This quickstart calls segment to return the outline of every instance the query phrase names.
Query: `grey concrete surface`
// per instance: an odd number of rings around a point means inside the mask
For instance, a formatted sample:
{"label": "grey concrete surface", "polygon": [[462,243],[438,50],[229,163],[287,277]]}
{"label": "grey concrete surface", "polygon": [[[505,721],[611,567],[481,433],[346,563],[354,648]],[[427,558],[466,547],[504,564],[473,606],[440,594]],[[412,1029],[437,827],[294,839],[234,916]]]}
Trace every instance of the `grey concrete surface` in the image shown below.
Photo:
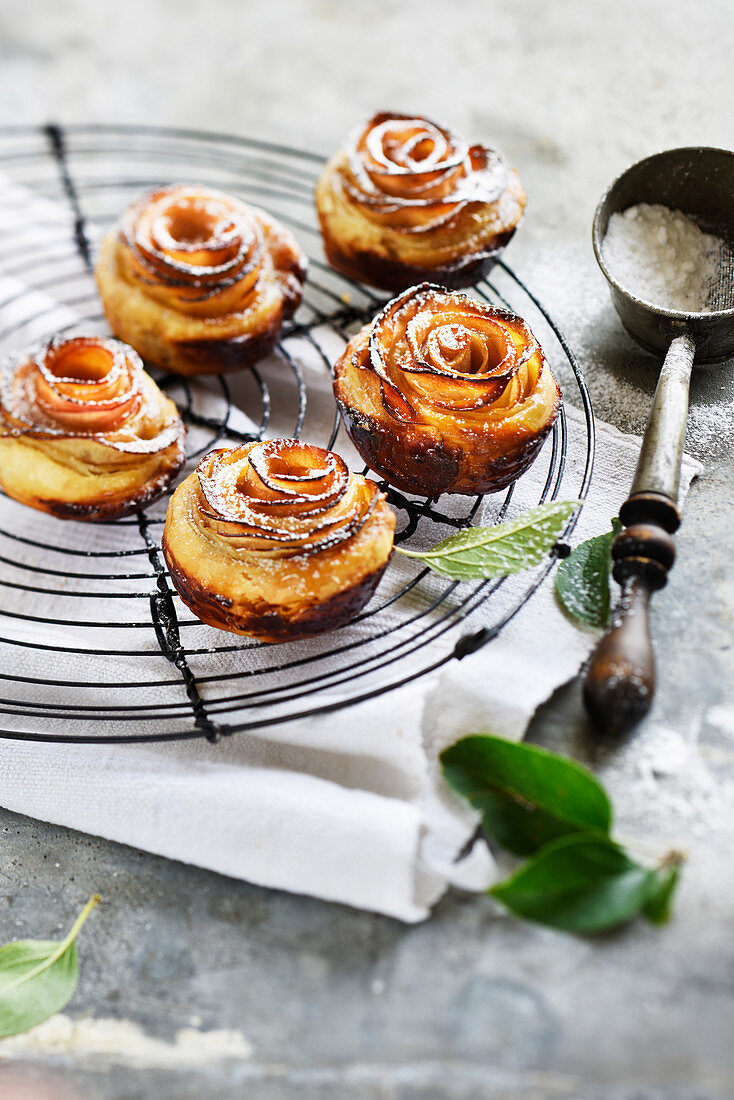
{"label": "grey concrete surface", "polygon": [[[32,1051],[0,1061],[0,1096],[14,1074],[27,1074],[29,1095],[115,1098],[261,1097],[265,1100],[340,1098],[583,1098],[587,1100],[719,1100],[734,1096],[734,967],[733,906],[734,685],[732,552],[734,372],[730,364],[698,373],[694,383],[689,447],[707,466],[690,495],[671,584],[654,604],[661,687],[654,713],[630,743],[605,750],[592,744],[582,716],[577,683],[560,690],[532,722],[531,737],[593,764],[608,784],[618,809],[618,831],[660,850],[677,843],[690,853],[674,921],[662,931],[639,923],[600,939],[573,938],[513,921],[482,898],[451,893],[423,926],[407,928],[384,918],[268,891],[1,812],[0,929],[3,938],[55,935],[94,890],[106,900],[82,939],[83,975],[68,1015],[125,1019],[164,1041],[186,1026],[237,1029],[252,1046],[251,1057],[180,1066],[126,1054]],[[630,162],[660,148],[688,144],[734,145],[731,72],[734,26],[729,0],[597,3],[587,0],[372,3],[128,0],[124,3],[1,0],[0,7],[0,122],[115,120],[179,124],[272,138],[329,152],[357,117],[382,105],[433,113],[475,138],[495,142],[519,168],[530,197],[529,213],[508,257],[555,312],[583,363],[598,415],[626,429],[642,429],[657,363],[635,347],[618,326],[590,250],[590,218],[603,187]]]}

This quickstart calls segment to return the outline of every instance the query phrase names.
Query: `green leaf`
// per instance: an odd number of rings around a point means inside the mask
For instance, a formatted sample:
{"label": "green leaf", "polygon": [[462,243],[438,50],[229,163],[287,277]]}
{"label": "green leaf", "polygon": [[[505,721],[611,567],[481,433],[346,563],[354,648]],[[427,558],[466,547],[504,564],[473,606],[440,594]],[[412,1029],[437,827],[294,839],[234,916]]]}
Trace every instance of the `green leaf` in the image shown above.
{"label": "green leaf", "polygon": [[468,528],[443,540],[425,552],[405,550],[401,547],[394,548],[406,556],[420,559],[437,573],[457,580],[488,579],[513,574],[537,565],[543,560],[555,543],[567,519],[580,504],[580,500],[544,504],[530,510],[516,519],[492,526]]}
{"label": "green leaf", "polygon": [[591,773],[574,762],[537,746],[515,743],[489,735],[475,735],[462,739],[441,754],[444,776],[451,786],[481,812],[485,830],[511,852],[521,855],[530,854],[547,842],[566,835],[581,832],[608,834],[611,822],[611,807],[603,788]]}
{"label": "green leaf", "polygon": [[612,522],[612,529],[606,533],[587,540],[574,549],[568,557],[559,564],[556,576],[556,594],[562,606],[571,619],[593,627],[605,628],[610,622],[610,579],[612,564],[612,543],[623,527],[616,517]]}
{"label": "green leaf", "polygon": [[566,836],[544,847],[512,876],[488,891],[516,914],[526,919],[563,930],[584,933],[600,932],[623,924],[646,907],[653,887],[655,873],[632,861],[622,848],[609,839],[584,835]]}
{"label": "green leaf", "polygon": [[79,968],[75,942],[76,936],[90,913],[101,899],[95,894],[85,906],[64,941],[19,940],[0,947],[0,1038],[18,1034],[40,1023],[63,1008],[72,996],[78,982]]}
{"label": "green leaf", "polygon": [[652,923],[660,925],[666,923],[671,917],[672,900],[680,877],[680,871],[684,858],[681,854],[673,852],[665,859],[660,867],[653,872],[650,892],[644,910],[645,915]]}
{"label": "green leaf", "polygon": [[684,856],[671,852],[657,868],[649,869],[637,863],[609,835],[612,812],[606,793],[594,776],[574,762],[537,746],[513,743],[490,735],[473,735],[459,741],[440,754],[445,776],[452,787],[482,813],[485,830],[504,847],[517,854],[532,856],[517,872],[488,891],[520,917],[572,932],[597,932],[622,924],[640,912],[655,924],[667,921]]}

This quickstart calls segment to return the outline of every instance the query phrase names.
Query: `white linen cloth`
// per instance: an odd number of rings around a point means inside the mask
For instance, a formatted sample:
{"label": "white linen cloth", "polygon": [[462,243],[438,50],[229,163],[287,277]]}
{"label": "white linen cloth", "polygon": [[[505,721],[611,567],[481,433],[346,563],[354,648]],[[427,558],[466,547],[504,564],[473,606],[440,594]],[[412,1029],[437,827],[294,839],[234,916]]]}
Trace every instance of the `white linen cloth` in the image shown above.
{"label": "white linen cloth", "polygon": [[[484,731],[519,740],[538,705],[577,673],[598,635],[572,625],[556,606],[551,578],[547,580],[487,648],[399,689],[347,709],[236,734],[215,745],[202,740],[139,745],[43,744],[0,739],[0,804],[10,810],[100,836],[266,886],[337,901],[414,922],[424,918],[450,882],[475,890],[486,887],[494,875],[491,857],[482,841],[456,863],[475,826],[475,816],[441,785],[436,755],[461,735]],[[640,441],[598,423],[597,456],[591,489],[572,542],[606,531],[630,487]],[[152,660],[51,653],[0,643],[0,669],[12,677],[48,675],[88,681],[148,678]],[[75,321],[74,310],[29,287],[12,274],[0,275],[0,350],[5,354]],[[4,240],[17,239],[19,250],[33,247],[40,231],[69,240],[68,212],[6,180],[0,180],[0,232]],[[106,545],[112,531],[123,547],[140,536],[134,525],[101,528],[60,522],[2,498],[0,502],[0,530],[55,545],[69,544],[69,530],[88,547]],[[2,607],[34,613],[39,621],[12,618],[6,631],[22,643],[62,638],[44,619],[68,615],[69,598],[44,598],[0,587]],[[582,414],[569,405],[568,469],[578,487],[586,447]],[[549,466],[543,457],[518,485],[510,515],[536,502]],[[157,690],[156,700],[181,698],[181,679],[175,667],[156,657],[156,673],[171,681]],[[528,575],[510,581],[492,596],[492,618],[511,607]],[[276,648],[222,655],[220,672],[269,659]],[[108,621],[110,600],[84,601],[82,619]],[[311,387],[329,388],[322,366],[304,361]],[[55,689],[36,684],[25,697],[32,702],[55,701]],[[63,645],[84,647],[84,628],[63,627]],[[223,634],[192,624],[185,640],[217,638]],[[50,562],[47,552],[22,544],[25,561]],[[399,585],[412,567],[403,559],[390,565]],[[697,471],[697,463],[685,460],[682,493]],[[125,611],[116,606],[115,638],[124,635]],[[19,579],[9,554],[0,581]],[[349,689],[336,687],[328,698],[343,700]],[[131,644],[156,645],[131,631]],[[444,640],[430,643],[438,656],[446,651]],[[211,392],[196,390],[204,411]],[[94,689],[84,688],[83,699],[94,702]],[[468,625],[482,626],[481,608]],[[115,728],[101,719],[99,733]],[[348,450],[342,436],[336,449]]]}

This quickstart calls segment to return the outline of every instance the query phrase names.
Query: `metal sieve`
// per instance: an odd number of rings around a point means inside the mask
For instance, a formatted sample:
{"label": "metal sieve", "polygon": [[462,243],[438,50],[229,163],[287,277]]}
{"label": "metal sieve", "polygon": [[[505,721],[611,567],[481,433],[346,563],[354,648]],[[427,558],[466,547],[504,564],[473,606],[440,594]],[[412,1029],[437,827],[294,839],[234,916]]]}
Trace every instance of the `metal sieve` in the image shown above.
{"label": "metal sieve", "polygon": [[[651,593],[663,586],[676,554],[671,536],[681,522],[677,507],[681,459],[685,434],[692,363],[721,361],[734,355],[734,152],[712,148],[682,148],[655,154],[631,166],[612,184],[599,203],[593,221],[593,244],[596,258],[610,286],[612,301],[626,330],[641,346],[654,353],[666,352],[644,437],[631,493],[619,513],[625,527],[613,545],[614,575],[623,591],[610,628],[595,651],[588,670],[584,690],[585,705],[596,725],[606,732],[625,733],[643,717],[652,702],[655,686],[654,658],[649,633],[648,609]],[[602,244],[611,215],[640,203],[661,204],[687,215],[704,231],[722,239],[724,245],[716,285],[710,289],[709,312],[682,312],[645,302],[620,283],[603,258]]]}

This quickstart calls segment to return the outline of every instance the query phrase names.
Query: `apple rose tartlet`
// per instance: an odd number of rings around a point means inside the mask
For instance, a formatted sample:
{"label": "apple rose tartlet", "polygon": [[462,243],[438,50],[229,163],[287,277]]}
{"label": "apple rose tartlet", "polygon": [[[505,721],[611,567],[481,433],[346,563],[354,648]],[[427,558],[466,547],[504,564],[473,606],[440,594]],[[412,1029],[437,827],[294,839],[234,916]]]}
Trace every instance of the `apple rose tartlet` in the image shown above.
{"label": "apple rose tartlet", "polygon": [[345,624],[357,614],[373,594],[392,551],[396,518],[374,482],[350,472],[338,454],[293,439],[279,439],[212,451],[177,489],[169,503],[162,548],[175,586],[185,604],[206,624],[271,643],[303,638]]}
{"label": "apple rose tartlet", "polygon": [[534,461],[560,410],[560,391],[537,341],[523,319],[460,293],[424,283],[393,299],[375,319],[352,338],[335,366],[334,391],[346,428],[358,452],[369,466],[399,490],[433,498],[443,493],[480,494],[500,491],[520,476]]}
{"label": "apple rose tartlet", "polygon": [[17,357],[3,368],[0,383],[0,486],[12,498],[61,518],[97,521],[114,519],[140,508],[162,494],[184,462],[184,428],[176,407],[144,371],[140,357],[130,348],[113,339],[77,336],[53,339],[35,351]]}
{"label": "apple rose tartlet", "polygon": [[327,163],[316,187],[316,201],[327,258],[336,269],[355,279],[396,293],[426,279],[451,287],[468,287],[486,274],[512,236],[522,216],[526,197],[518,176],[496,151],[481,145],[468,146],[456,133],[424,118],[381,111],[351,134],[344,148]]}
{"label": "apple rose tartlet", "polygon": [[95,275],[107,317],[115,334],[135,348],[145,359],[166,370],[185,375],[223,373],[245,368],[269,353],[278,338],[283,321],[292,316],[301,301],[308,262],[291,233],[269,215],[219,191],[195,185],[172,185],[146,194],[126,210],[119,225],[103,238]]}

